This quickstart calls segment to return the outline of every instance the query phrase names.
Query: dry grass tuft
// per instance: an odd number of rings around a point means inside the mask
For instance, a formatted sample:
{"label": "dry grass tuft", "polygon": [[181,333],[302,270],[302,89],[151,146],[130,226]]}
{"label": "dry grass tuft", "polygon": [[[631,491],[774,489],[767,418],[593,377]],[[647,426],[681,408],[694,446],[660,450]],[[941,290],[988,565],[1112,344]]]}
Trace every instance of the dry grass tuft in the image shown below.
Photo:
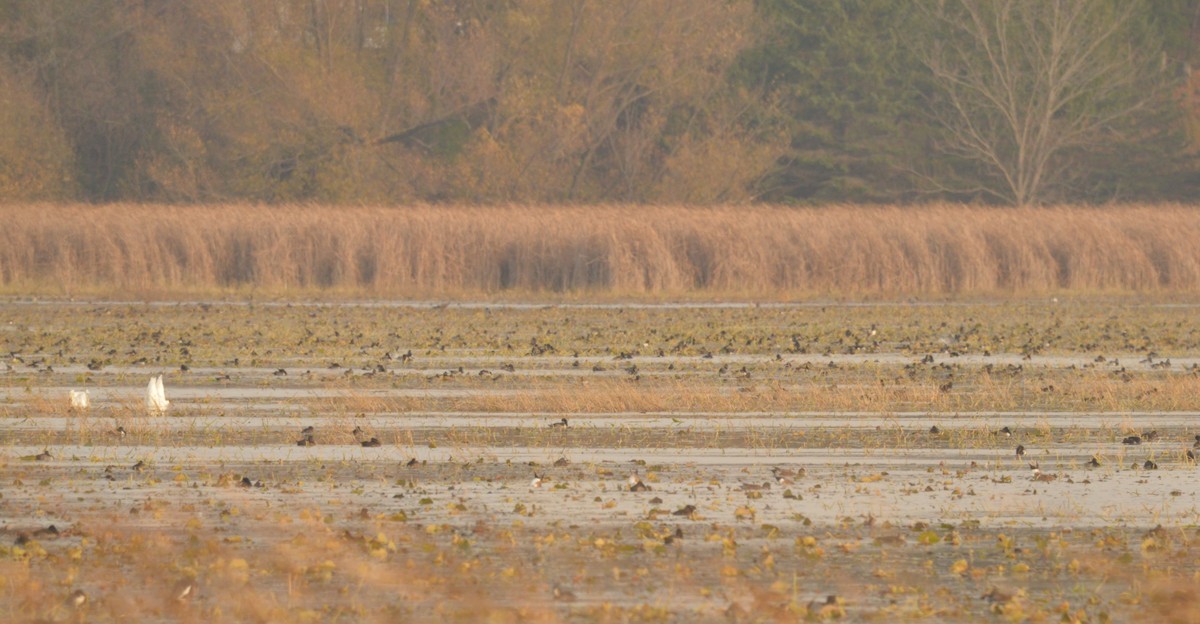
{"label": "dry grass tuft", "polygon": [[403,296],[495,293],[504,291],[759,295],[820,292],[898,294],[1045,292],[1063,289],[1090,291],[1195,291],[1200,285],[1200,211],[1181,205],[1002,209],[964,206],[787,208],[760,206],[701,208],[674,206],[341,207],[285,206],[8,205],[0,208],[0,287],[11,291],[173,293],[255,288],[278,294],[321,291],[373,296]]}

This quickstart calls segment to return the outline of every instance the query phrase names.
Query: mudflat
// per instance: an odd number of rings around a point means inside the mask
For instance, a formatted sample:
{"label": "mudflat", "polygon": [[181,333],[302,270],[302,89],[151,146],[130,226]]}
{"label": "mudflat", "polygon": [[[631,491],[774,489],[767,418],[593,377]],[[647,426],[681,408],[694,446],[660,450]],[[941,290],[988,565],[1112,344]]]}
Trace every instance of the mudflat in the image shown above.
{"label": "mudflat", "polygon": [[[1200,617],[1196,539],[1200,473],[1191,454],[1200,413],[1200,333],[1193,305],[1091,298],[1059,301],[768,305],[468,303],[275,304],[4,301],[0,342],[0,615],[9,620],[382,621],[746,621],[810,619],[976,621],[983,617],[1067,621],[1188,621]],[[170,406],[164,416],[150,415],[144,402],[146,380],[162,373]],[[90,407],[71,409],[69,390],[88,390]]]}

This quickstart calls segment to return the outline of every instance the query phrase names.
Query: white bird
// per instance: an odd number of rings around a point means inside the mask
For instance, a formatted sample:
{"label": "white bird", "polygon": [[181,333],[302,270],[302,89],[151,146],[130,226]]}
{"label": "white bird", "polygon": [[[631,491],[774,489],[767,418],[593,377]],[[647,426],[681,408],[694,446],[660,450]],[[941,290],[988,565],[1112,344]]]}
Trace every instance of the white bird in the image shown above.
{"label": "white bird", "polygon": [[72,410],[87,410],[90,406],[90,401],[89,394],[87,390],[82,391],[70,390],[70,405]]}
{"label": "white bird", "polygon": [[164,415],[170,403],[166,398],[161,375],[150,379],[147,389],[146,398],[147,411],[152,415]]}

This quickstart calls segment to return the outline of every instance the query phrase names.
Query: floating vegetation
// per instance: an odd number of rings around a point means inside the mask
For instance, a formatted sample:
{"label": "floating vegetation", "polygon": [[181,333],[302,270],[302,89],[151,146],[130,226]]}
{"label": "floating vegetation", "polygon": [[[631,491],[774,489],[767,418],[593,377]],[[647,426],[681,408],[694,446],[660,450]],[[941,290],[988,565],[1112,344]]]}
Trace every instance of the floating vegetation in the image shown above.
{"label": "floating vegetation", "polygon": [[[201,621],[777,621],[870,620],[1189,621],[1200,618],[1200,553],[1193,552],[1200,478],[1194,459],[1198,337],[1189,307],[1123,307],[1095,300],[1064,309],[1055,303],[815,308],[406,307],[403,315],[382,306],[7,304],[0,388],[0,613],[7,620],[110,621],[173,619]],[[170,409],[162,416],[146,416],[145,379],[160,375],[171,390]],[[70,391],[89,392],[89,408],[71,410]]]}

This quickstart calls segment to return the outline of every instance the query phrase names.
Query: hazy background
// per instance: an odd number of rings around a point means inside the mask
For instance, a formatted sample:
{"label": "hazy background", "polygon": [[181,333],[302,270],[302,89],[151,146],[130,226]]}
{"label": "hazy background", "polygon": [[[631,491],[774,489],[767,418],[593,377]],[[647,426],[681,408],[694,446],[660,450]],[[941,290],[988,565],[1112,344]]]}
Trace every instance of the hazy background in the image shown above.
{"label": "hazy background", "polygon": [[1200,188],[1197,142],[1197,25],[1200,3],[1195,0],[841,0],[525,0],[240,0],[172,1],[3,0],[0,4],[0,199],[98,202],[559,203],[921,202],[942,200],[1005,203],[1190,200]]}

